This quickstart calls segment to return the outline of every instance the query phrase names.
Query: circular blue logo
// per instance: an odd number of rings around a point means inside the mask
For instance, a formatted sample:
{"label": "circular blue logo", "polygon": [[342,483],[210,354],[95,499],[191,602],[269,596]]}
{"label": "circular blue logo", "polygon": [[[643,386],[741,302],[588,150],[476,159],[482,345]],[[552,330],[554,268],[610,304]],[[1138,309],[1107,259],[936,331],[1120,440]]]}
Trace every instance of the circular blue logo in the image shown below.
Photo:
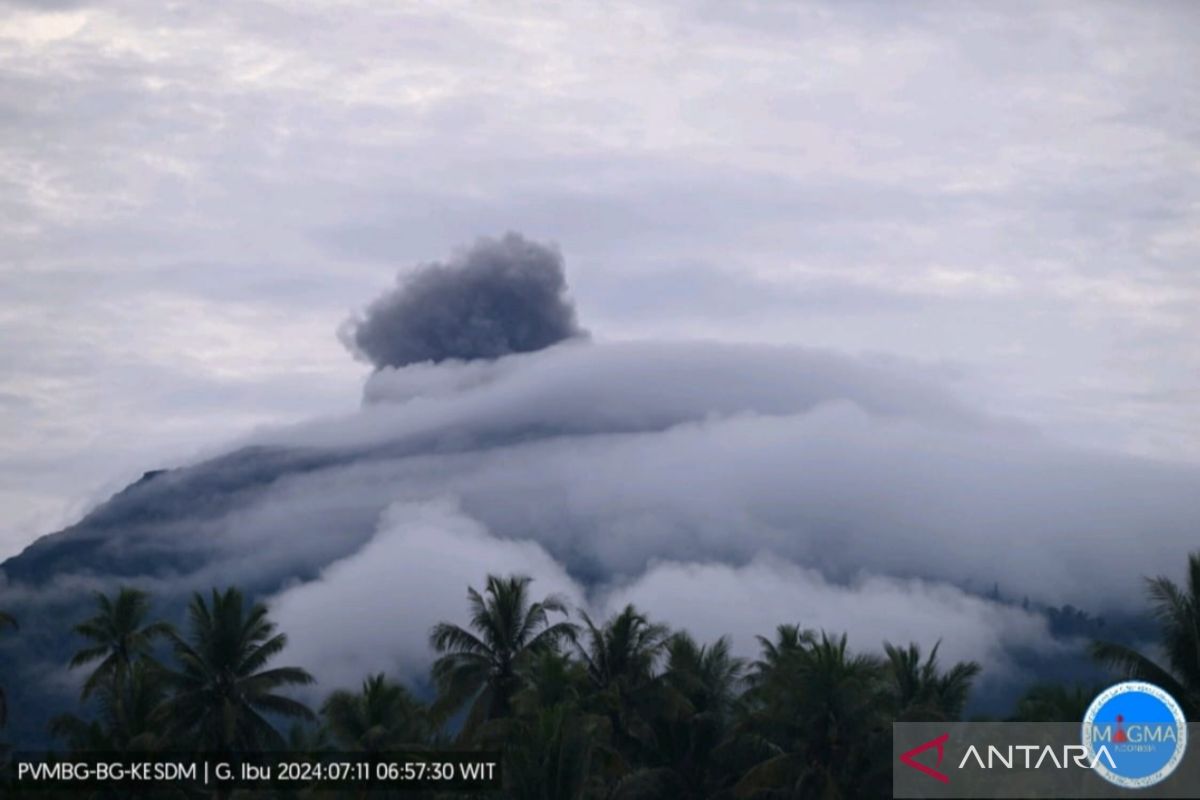
{"label": "circular blue logo", "polygon": [[1179,764],[1186,750],[1187,726],[1181,708],[1168,693],[1153,684],[1137,681],[1128,681],[1114,685],[1097,696],[1086,712],[1082,727],[1083,745],[1087,749],[1089,762],[1101,777],[1118,786],[1129,788],[1145,788],[1165,780]]}

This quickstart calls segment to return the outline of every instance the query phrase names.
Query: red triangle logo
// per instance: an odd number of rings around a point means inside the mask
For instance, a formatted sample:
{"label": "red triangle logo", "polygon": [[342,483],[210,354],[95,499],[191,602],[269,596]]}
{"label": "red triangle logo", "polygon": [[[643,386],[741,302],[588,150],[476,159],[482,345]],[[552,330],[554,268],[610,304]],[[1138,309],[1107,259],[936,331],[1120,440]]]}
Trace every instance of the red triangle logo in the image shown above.
{"label": "red triangle logo", "polygon": [[914,760],[914,756],[932,748],[936,748],[937,758],[935,765],[940,765],[944,756],[944,746],[949,737],[948,733],[920,745],[900,755],[900,761],[909,766],[943,783],[949,783],[949,776]]}

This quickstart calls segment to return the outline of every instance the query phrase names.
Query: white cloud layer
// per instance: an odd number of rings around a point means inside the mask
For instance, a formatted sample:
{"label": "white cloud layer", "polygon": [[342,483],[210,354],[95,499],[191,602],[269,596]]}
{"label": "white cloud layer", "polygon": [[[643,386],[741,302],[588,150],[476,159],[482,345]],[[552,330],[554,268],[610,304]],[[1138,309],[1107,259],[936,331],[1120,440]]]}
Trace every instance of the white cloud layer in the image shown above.
{"label": "white cloud layer", "polygon": [[554,594],[601,621],[630,603],[673,627],[685,629],[705,642],[730,634],[736,654],[752,659],[760,653],[756,635],[773,636],[774,625],[790,621],[836,633],[848,630],[859,649],[876,649],[882,641],[921,643],[927,651],[941,640],[940,656],[951,661],[974,659],[989,664],[985,679],[1009,677],[1009,654],[1015,648],[1053,649],[1044,618],[963,593],[952,585],[861,574],[846,586],[831,584],[817,571],[761,556],[740,568],[718,563],[659,562],[628,583],[582,587],[536,542],[497,539],[448,500],[393,505],[385,511],[375,536],[359,551],[326,567],[317,579],[287,589],[269,601],[276,620],[291,638],[287,658],[307,666],[319,677],[319,693],[357,685],[363,675],[384,671],[418,684],[426,680],[434,656],[426,640],[432,625],[445,620],[466,625],[466,587],[480,588],[484,574],[532,576],[532,599]]}
{"label": "white cloud layer", "polygon": [[430,627],[443,620],[462,620],[468,587],[481,587],[480,576],[522,574],[535,578],[539,594],[560,594],[577,607],[582,597],[564,570],[535,543],[497,540],[447,501],[433,501],[423,504],[396,504],[385,511],[377,533],[362,549],[324,569],[318,579],[286,590],[270,602],[274,617],[290,637],[288,657],[311,666],[321,681],[320,692],[327,692],[330,686],[355,686],[366,675],[381,671],[401,675],[416,683],[425,680],[434,655],[427,644]]}
{"label": "white cloud layer", "polygon": [[[448,494],[460,499],[465,510],[499,537],[536,540],[578,576],[636,577],[651,559],[746,564],[765,552],[846,581],[859,571],[949,581],[983,591],[998,581],[1007,595],[1105,610],[1139,602],[1141,576],[1174,570],[1193,542],[1200,469],[1057,445],[1024,426],[978,414],[955,400],[948,381],[895,362],[876,363],[798,349],[700,344],[627,343],[562,346],[489,364],[445,365],[379,373],[367,387],[373,401],[360,414],[261,434],[251,443],[304,448],[365,448],[374,455],[310,475],[291,476],[264,498],[263,509],[287,497],[289,517],[319,491],[345,507],[380,508],[388,502]],[[230,544],[236,548],[259,524],[239,516]]]}
{"label": "white cloud layer", "polygon": [[492,535],[505,541],[534,541],[578,580],[589,586],[638,579],[653,561],[747,565],[762,557],[780,559],[846,584],[863,574],[947,582],[982,593],[997,583],[1006,596],[1104,611],[1128,611],[1140,602],[1142,576],[1176,572],[1194,542],[1195,520],[1200,517],[1200,468],[1064,446],[1021,424],[979,413],[955,397],[953,378],[896,360],[858,359],[807,349],[698,343],[566,344],[489,363],[446,363],[378,373],[367,386],[368,403],[357,413],[260,432],[225,454],[135,485],[57,539],[49,539],[7,567],[13,579],[70,582],[72,576],[139,575],[168,594],[234,582],[262,590],[305,578],[372,542],[381,512],[392,504],[449,497]]}

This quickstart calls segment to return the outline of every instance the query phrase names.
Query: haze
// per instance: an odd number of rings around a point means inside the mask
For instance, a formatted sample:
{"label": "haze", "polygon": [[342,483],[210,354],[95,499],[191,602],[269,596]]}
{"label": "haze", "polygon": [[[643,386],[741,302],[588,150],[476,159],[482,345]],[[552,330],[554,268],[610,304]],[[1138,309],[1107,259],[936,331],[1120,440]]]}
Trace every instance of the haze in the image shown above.
{"label": "haze", "polygon": [[595,341],[700,340],[807,346],[904,358],[904,370],[948,382],[970,408],[1026,423],[1050,441],[1173,462],[1200,462],[1200,355],[1195,318],[1200,289],[1200,8],[1193,3],[782,3],[432,4],[389,9],[378,3],[243,2],[231,7],[137,1],[0,3],[0,558],[68,522],[148,469],[190,462],[253,429],[357,409],[369,367],[348,357],[335,331],[414,265],[440,259],[484,236],[513,230],[560,248],[580,321]]}

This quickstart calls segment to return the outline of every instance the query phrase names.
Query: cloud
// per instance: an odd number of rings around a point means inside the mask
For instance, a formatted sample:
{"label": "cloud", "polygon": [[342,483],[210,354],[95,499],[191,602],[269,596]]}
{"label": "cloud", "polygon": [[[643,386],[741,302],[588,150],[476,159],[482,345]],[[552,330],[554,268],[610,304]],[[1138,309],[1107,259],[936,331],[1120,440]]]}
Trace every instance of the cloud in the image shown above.
{"label": "cloud", "polygon": [[326,567],[317,579],[289,589],[269,601],[273,615],[290,637],[288,657],[311,668],[320,680],[322,693],[332,686],[355,686],[365,674],[381,671],[402,675],[415,682],[423,681],[434,656],[427,643],[431,626],[446,619],[466,625],[467,587],[482,587],[481,576],[519,574],[533,576],[535,597],[558,593],[574,606],[582,600],[579,589],[562,568],[534,542],[501,541],[490,536],[479,523],[462,514],[451,500],[434,500],[423,503],[394,504],[383,513],[377,533],[359,551]]}
{"label": "cloud", "polygon": [[575,311],[567,297],[562,257],[556,249],[532,242],[513,232],[497,240],[484,238],[447,263],[430,263],[403,277],[398,287],[372,302],[361,317],[352,319],[342,330],[343,340],[355,353],[380,369],[430,361],[492,359],[509,354],[535,351],[582,334],[575,320]]}
{"label": "cloud", "polygon": [[357,685],[363,675],[383,670],[422,684],[435,655],[426,644],[430,627],[443,620],[467,625],[466,587],[480,587],[486,574],[531,576],[534,600],[553,593],[602,620],[631,602],[663,623],[688,630],[705,642],[731,634],[736,654],[751,658],[758,655],[757,634],[770,636],[776,624],[792,622],[833,632],[850,631],[856,649],[877,649],[882,641],[921,643],[927,650],[940,640],[943,659],[977,659],[987,664],[990,679],[1011,678],[1008,653],[1020,648],[1054,649],[1043,618],[966,594],[952,585],[863,574],[847,585],[831,584],[816,571],[759,557],[740,568],[718,563],[658,563],[630,582],[583,587],[535,541],[498,539],[449,500],[391,505],[383,514],[374,537],[357,552],[328,566],[313,580],[287,589],[269,601],[274,617],[291,638],[287,658],[311,668],[320,680],[319,692]]}
{"label": "cloud", "polygon": [[998,583],[1005,595],[1121,613],[1140,604],[1141,576],[1174,571],[1191,545],[1200,503],[1198,468],[1066,447],[1025,426],[979,413],[954,397],[952,377],[898,360],[864,359],[799,348],[691,343],[571,343],[487,362],[430,364],[378,371],[367,384],[369,403],[353,414],[260,432],[226,454],[135,484],[63,534],[45,540],[4,566],[12,581],[38,584],[72,575],[146,575],[170,594],[232,581],[269,593],[355,553],[374,535],[377,518],[390,504],[449,496],[499,539],[535,541],[584,586],[636,579],[652,560],[718,562],[741,568],[765,553],[845,584],[860,572],[949,583],[982,592]]}
{"label": "cloud", "polygon": [[836,635],[848,631],[850,646],[858,651],[877,651],[885,640],[895,644],[920,643],[926,652],[940,641],[939,655],[948,661],[975,660],[986,665],[985,680],[1012,679],[1012,653],[1028,647],[1050,653],[1060,647],[1051,641],[1044,618],[972,595],[948,583],[897,579],[864,572],[845,584],[831,583],[817,571],[762,556],[739,568],[719,563],[666,562],[652,567],[632,584],[614,589],[604,599],[603,609],[612,614],[629,602],[707,642],[730,634],[735,654],[749,658],[759,656],[758,634],[771,638],[776,624],[788,623]]}

